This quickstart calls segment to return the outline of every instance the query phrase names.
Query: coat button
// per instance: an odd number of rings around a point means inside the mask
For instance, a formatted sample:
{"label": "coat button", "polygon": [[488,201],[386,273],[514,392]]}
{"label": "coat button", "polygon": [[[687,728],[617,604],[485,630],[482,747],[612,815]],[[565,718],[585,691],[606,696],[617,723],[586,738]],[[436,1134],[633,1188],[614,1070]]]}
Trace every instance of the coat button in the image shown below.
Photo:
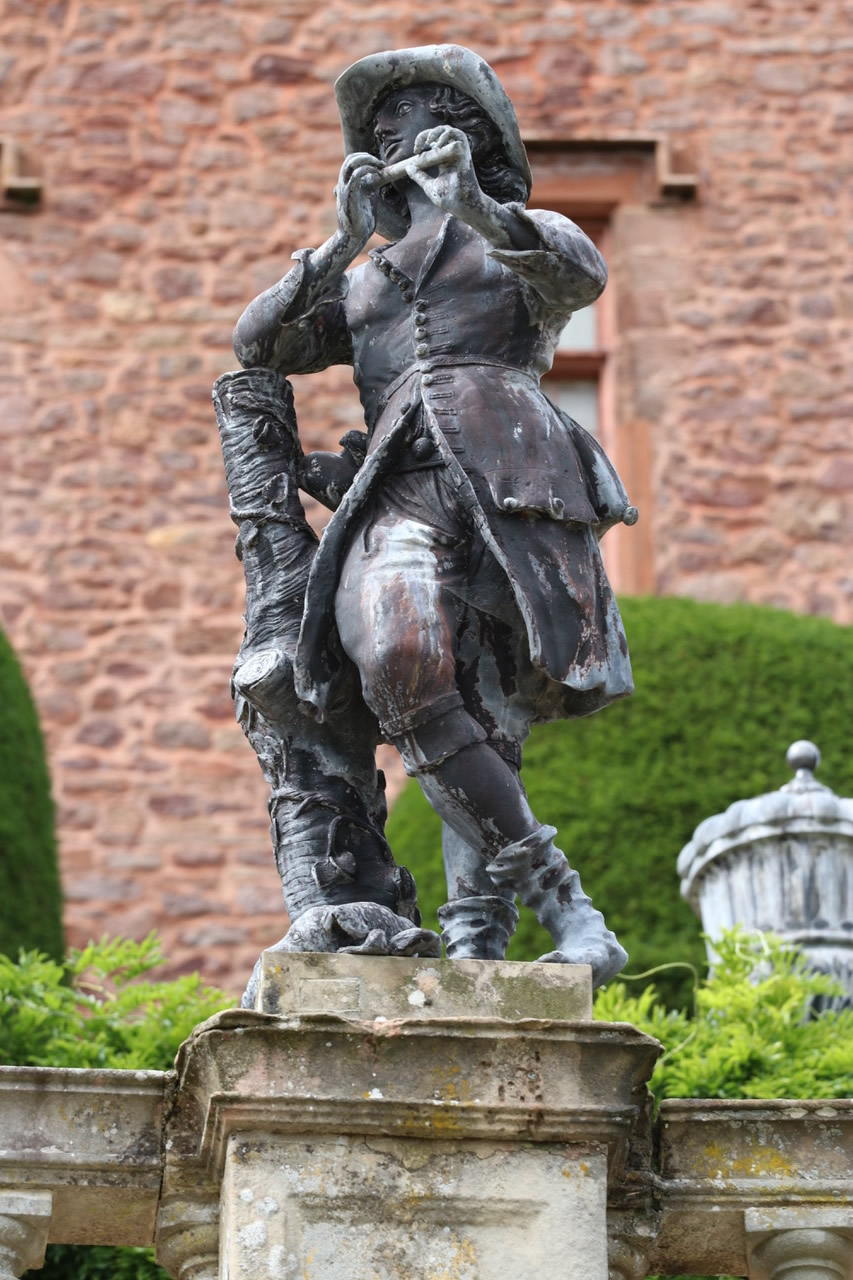
{"label": "coat button", "polygon": [[502,507],[507,511],[513,511],[517,509],[519,505],[519,503],[517,499],[513,497],[507,497],[503,499]]}
{"label": "coat button", "polygon": [[427,437],[421,437],[414,441],[412,445],[412,452],[418,460],[423,461],[432,455],[435,451],[435,447],[432,440]]}
{"label": "coat button", "polygon": [[431,385],[434,381],[433,375],[429,373],[423,375],[421,380],[423,385]]}
{"label": "coat button", "polygon": [[408,289],[404,289],[402,292],[402,296],[405,301],[411,303],[414,299],[414,292]]}
{"label": "coat button", "polygon": [[420,357],[425,356],[429,354],[429,346],[425,343],[419,343],[416,347],[416,355]]}
{"label": "coat button", "polygon": [[427,334],[427,330],[421,326],[415,328],[414,332],[416,338],[421,339],[426,338]]}

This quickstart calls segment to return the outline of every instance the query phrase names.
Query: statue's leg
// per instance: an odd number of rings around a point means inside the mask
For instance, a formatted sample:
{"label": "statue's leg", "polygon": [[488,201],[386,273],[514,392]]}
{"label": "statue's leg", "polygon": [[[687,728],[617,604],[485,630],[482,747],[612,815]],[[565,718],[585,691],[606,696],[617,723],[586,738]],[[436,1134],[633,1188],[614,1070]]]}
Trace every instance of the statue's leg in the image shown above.
{"label": "statue's leg", "polygon": [[[629,957],[583,891],[578,876],[554,842],[555,828],[539,826],[529,807],[517,774],[486,741],[476,741],[452,750],[453,744],[464,739],[466,719],[476,725],[461,706],[418,725],[394,740],[410,773],[416,776],[429,801],[446,823],[487,861],[486,871],[495,888],[517,893],[554,938],[556,949],[539,958],[547,962],[590,964],[595,987],[607,981],[623,968]],[[465,908],[457,908],[464,920]]]}
{"label": "statue's leg", "polygon": [[467,573],[467,548],[460,539],[456,545],[417,521],[385,511],[369,523],[366,532],[355,534],[346,556],[336,597],[336,621],[342,646],[359,670],[365,703],[375,714],[385,736],[399,748],[408,773],[418,778],[435,810],[484,858],[494,856],[505,844],[524,838],[539,826],[528,806],[517,773],[487,741],[487,732],[466,708],[457,684],[456,646],[461,606],[459,588]]}
{"label": "statue's leg", "polygon": [[438,912],[446,954],[450,958],[505,959],[507,946],[518,921],[518,910],[514,903],[515,893],[513,889],[496,887],[489,876],[482,855],[448,823],[443,823],[442,838],[443,853],[448,889],[448,901]]}
{"label": "statue's leg", "polygon": [[[517,771],[487,740],[487,732],[466,708],[457,681],[456,649],[460,625],[460,583],[467,569],[467,549],[454,546],[422,524],[386,511],[354,538],[346,557],[336,599],[336,619],[343,648],[359,669],[365,701],[377,717],[385,735],[398,748],[408,773],[416,777],[432,807],[483,863],[503,911],[501,891],[520,894],[554,936],[558,946],[549,961],[592,963],[594,978],[601,982],[622,967],[627,957],[585,895],[563,854],[543,840],[544,831],[530,809]],[[577,949],[572,945],[572,931],[580,935]],[[554,907],[548,895],[552,890],[560,902]],[[460,926],[460,933],[479,932]]]}
{"label": "statue's leg", "polygon": [[[535,834],[517,845],[509,845],[483,870],[494,885],[517,893],[554,937],[557,949],[541,959],[556,962],[591,963],[596,987],[622,968],[628,957],[581,888],[579,877],[553,843],[554,829],[542,827],[540,840]],[[546,688],[541,674],[533,670],[521,649],[522,628],[510,621],[472,611],[471,623],[460,635],[457,662],[461,688],[469,711],[488,728],[490,741],[509,764],[521,769],[521,748]]]}
{"label": "statue's leg", "polygon": [[[378,713],[385,736],[402,747],[409,772],[418,774],[415,756],[431,766],[437,758],[471,745],[480,761],[476,772],[488,783],[493,763],[503,777],[507,767],[486,742],[487,732],[465,709],[457,684],[456,639],[464,627],[464,609],[458,589],[467,576],[467,540],[443,536],[428,525],[386,512],[370,520],[365,531],[354,535],[343,566],[336,602],[336,620],[343,647],[360,671],[365,702]],[[476,823],[463,833],[464,809],[450,825],[441,803],[432,802],[445,822],[445,855],[450,903],[440,913],[448,955],[502,959],[517,919],[513,890],[494,887],[485,870],[486,859]],[[521,835],[536,826],[532,818],[511,828]],[[492,803],[493,782],[483,794],[484,807]],[[404,748],[408,740],[414,756]]]}
{"label": "statue's leg", "polygon": [[527,838],[508,845],[489,863],[487,871],[495,884],[514,888],[523,903],[531,908],[555,941],[557,949],[540,957],[543,962],[590,964],[593,972],[593,986],[598,987],[617,974],[627,962],[628,955],[582,888],[578,873],[571,868],[565,856],[554,844],[555,828],[544,825]]}
{"label": "statue's leg", "polygon": [[439,937],[420,928],[412,877],[395,864],[384,837],[384,780],[374,761],[378,726],[353,685],[345,705],[331,711],[322,724],[302,714],[294,685],[292,662],[302,619],[305,589],[318,541],[308,524],[298,494],[298,463],[301,456],[290,386],[282,376],[267,368],[252,368],[221,376],[214,392],[233,518],[239,527],[238,546],[246,578],[246,631],[234,671],[233,688],[237,713],[272,790],[270,813],[274,849],[291,926],[280,948],[313,951],[356,949],[384,954],[439,954]]}

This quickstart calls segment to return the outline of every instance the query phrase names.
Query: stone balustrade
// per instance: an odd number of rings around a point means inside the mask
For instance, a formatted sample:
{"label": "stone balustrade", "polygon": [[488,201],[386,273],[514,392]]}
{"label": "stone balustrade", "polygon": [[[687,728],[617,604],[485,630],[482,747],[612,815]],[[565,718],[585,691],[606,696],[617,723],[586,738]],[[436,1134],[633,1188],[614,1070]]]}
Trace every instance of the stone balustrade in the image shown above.
{"label": "stone balustrade", "polygon": [[629,1026],[591,1021],[587,971],[554,966],[278,955],[267,958],[259,1000],[278,1012],[228,1010],[195,1030],[170,1073],[0,1067],[0,1280],[41,1264],[46,1243],[156,1244],[158,1258],[176,1280],[291,1280],[433,1279],[500,1280],[640,1280],[649,1273],[750,1275],[751,1280],[853,1280],[853,1102],[668,1100],[654,1120],[646,1087],[658,1051],[656,1043]]}

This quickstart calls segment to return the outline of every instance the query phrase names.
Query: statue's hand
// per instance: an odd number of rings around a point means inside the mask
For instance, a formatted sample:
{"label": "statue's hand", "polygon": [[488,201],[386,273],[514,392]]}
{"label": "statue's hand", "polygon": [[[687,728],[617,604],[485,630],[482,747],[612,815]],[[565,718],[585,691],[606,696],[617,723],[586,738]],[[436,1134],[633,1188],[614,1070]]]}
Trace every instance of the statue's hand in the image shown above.
{"label": "statue's hand", "polygon": [[[467,221],[471,214],[480,214],[486,199],[480,187],[475,171],[468,138],[463,131],[446,125],[423,131],[415,138],[413,158],[406,168],[407,174],[426,194],[437,207]],[[420,167],[418,158],[425,153],[439,151],[443,153],[441,161],[436,165],[426,168]]]}
{"label": "statue's hand", "polygon": [[383,167],[382,161],[367,153],[353,153],[346,158],[340,171],[338,183],[335,189],[339,227],[348,239],[358,243],[358,251],[367,241],[375,229],[376,217],[375,209],[376,197],[379,185],[378,176]]}

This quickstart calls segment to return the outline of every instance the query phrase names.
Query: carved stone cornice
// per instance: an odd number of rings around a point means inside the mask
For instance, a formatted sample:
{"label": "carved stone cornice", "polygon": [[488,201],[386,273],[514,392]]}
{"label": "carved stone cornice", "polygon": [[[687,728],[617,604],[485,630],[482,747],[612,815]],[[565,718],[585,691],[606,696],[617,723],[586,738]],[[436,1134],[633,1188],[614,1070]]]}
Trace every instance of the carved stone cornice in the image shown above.
{"label": "carved stone cornice", "polygon": [[161,1181],[161,1133],[165,1072],[16,1067],[0,1067],[0,1191],[50,1192],[52,1205],[49,1227],[51,1241],[70,1243],[150,1245]]}
{"label": "carved stone cornice", "polygon": [[606,1148],[612,1177],[617,1177],[624,1164],[628,1137],[648,1101],[646,1083],[659,1050],[656,1042],[629,1026],[590,1022],[573,1023],[534,1019],[513,1022],[487,1018],[425,1018],[366,1022],[327,1014],[285,1018],[245,1011],[227,1011],[203,1025],[181,1051],[169,1133],[172,1156],[197,1160],[206,1177],[219,1178],[230,1133],[258,1130],[280,1134],[359,1135],[372,1137],[597,1144]]}
{"label": "carved stone cornice", "polygon": [[659,1173],[655,1180],[661,1211],[661,1227],[648,1264],[651,1272],[747,1275],[747,1214],[758,1208],[766,1210],[797,1206],[848,1206],[853,1203],[853,1102],[846,1100],[775,1101],[671,1100],[662,1102],[657,1123]]}

